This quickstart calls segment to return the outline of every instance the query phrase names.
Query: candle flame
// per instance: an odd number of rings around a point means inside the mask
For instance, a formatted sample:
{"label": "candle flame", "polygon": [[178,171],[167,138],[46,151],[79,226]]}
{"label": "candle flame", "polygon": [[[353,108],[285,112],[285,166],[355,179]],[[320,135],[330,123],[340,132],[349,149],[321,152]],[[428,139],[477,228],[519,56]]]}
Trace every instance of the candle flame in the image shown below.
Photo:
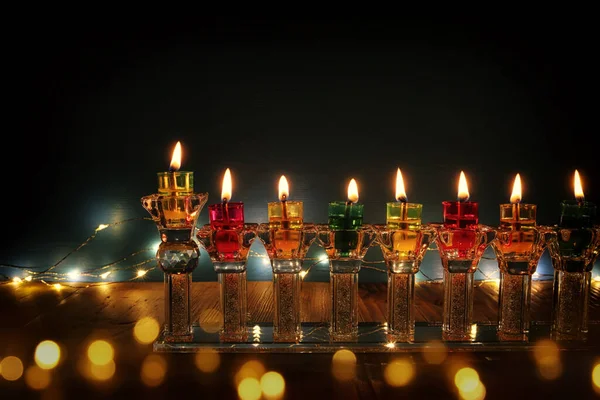
{"label": "candle flame", "polygon": [[584,201],[584,193],[583,191],[579,173],[578,170],[575,170],[574,177],[574,191],[575,197],[577,201]]}
{"label": "candle flame", "polygon": [[173,171],[177,171],[180,169],[181,163],[181,157],[182,153],[181,146],[180,142],[178,141],[173,151],[172,155],[172,159],[170,165],[170,170]]}
{"label": "candle flame", "polygon": [[222,183],[222,189],[221,198],[223,201],[227,201],[231,200],[232,194],[232,184],[231,173],[229,168],[227,168],[224,175]]}
{"label": "candle flame", "polygon": [[284,175],[282,175],[279,181],[279,197],[280,201],[282,201],[286,200],[289,196],[289,186],[287,180]]}
{"label": "candle flame", "polygon": [[396,200],[404,202],[408,201],[407,200],[407,196],[405,190],[405,188],[400,168],[397,169],[396,184],[396,190],[395,197],[396,195]]}
{"label": "candle flame", "polygon": [[461,171],[459,180],[458,191],[458,200],[461,201],[467,201],[470,197],[467,183],[465,175],[463,171]]}
{"label": "candle flame", "polygon": [[512,192],[510,199],[510,202],[514,204],[515,203],[520,203],[522,199],[522,187],[521,183],[520,174],[517,174],[514,181]]}
{"label": "candle flame", "polygon": [[353,203],[359,202],[358,201],[359,197],[357,184],[354,178],[352,178],[348,186],[348,200]]}

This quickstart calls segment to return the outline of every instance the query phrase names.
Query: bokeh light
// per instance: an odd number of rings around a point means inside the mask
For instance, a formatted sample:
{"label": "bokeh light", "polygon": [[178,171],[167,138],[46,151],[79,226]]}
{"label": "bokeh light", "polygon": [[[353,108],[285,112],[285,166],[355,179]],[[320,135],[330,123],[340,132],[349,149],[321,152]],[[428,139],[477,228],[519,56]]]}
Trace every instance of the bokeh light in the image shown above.
{"label": "bokeh light", "polygon": [[147,344],[151,343],[158,337],[159,333],[160,327],[158,323],[155,318],[149,317],[144,317],[139,320],[135,325],[133,331],[135,340],[139,343],[143,344]]}
{"label": "bokeh light", "polygon": [[414,377],[415,373],[415,369],[413,365],[409,360],[403,358],[401,359],[397,359],[387,364],[384,370],[384,378],[387,384],[393,387],[401,387],[407,385]]}
{"label": "bokeh light", "polygon": [[474,369],[470,367],[463,367],[457,371],[454,378],[454,382],[459,392],[460,398],[464,400],[484,400],[486,393],[486,388],[480,380],[478,372]]}
{"label": "bokeh light", "polygon": [[250,360],[243,364],[235,376],[235,384],[238,385],[246,378],[254,378],[258,381],[266,371],[264,365],[260,362],[256,360]]}
{"label": "bokeh light", "polygon": [[220,355],[216,352],[200,352],[196,353],[195,360],[195,364],[198,369],[202,372],[207,373],[211,373],[216,371],[220,365]]}
{"label": "bokeh light", "polygon": [[0,363],[0,370],[5,380],[11,381],[15,381],[19,379],[23,374],[23,364],[19,358],[14,356],[8,356],[3,359]]}
{"label": "bokeh light", "polygon": [[246,377],[240,381],[237,387],[237,391],[238,395],[241,400],[258,400],[261,398],[262,392],[261,386],[259,380],[253,377]]}
{"label": "bokeh light", "polygon": [[260,380],[260,384],[262,392],[265,398],[270,400],[279,399],[283,396],[285,389],[285,381],[282,375],[277,372],[273,371],[269,371],[262,376]]}
{"label": "bokeh light", "polygon": [[59,362],[61,353],[60,348],[57,343],[50,340],[46,340],[39,343],[36,348],[34,356],[34,360],[39,367],[43,369],[51,369],[55,367]]}
{"label": "bokeh light", "polygon": [[87,352],[89,360],[95,365],[101,366],[106,365],[113,361],[114,355],[114,350],[111,344],[106,341],[102,340],[97,340],[92,342],[88,348]]}
{"label": "bokeh light", "polygon": [[159,386],[164,380],[166,374],[167,368],[167,364],[165,360],[162,356],[155,354],[149,354],[144,360],[142,364],[140,374],[142,382],[146,385],[152,387]]}
{"label": "bokeh light", "polygon": [[356,369],[356,362],[357,360],[355,354],[351,351],[346,349],[342,349],[337,351],[333,356],[332,363],[332,372],[335,378],[341,381],[347,381],[352,379],[355,377]]}
{"label": "bokeh light", "polygon": [[223,323],[223,319],[222,314],[219,310],[215,309],[207,309],[202,311],[199,317],[199,325],[205,332],[210,333],[216,333],[220,331],[222,327]]}
{"label": "bokeh light", "polygon": [[36,365],[34,365],[27,368],[25,372],[24,378],[26,383],[29,388],[36,390],[41,390],[45,389],[50,385],[51,381],[51,375],[49,370],[40,367]]}
{"label": "bokeh light", "polygon": [[106,381],[112,378],[116,371],[116,366],[115,361],[111,360],[107,363],[102,365],[98,365],[93,363],[87,363],[88,373],[87,375],[92,379],[99,381]]}
{"label": "bokeh light", "polygon": [[597,362],[594,367],[593,367],[591,376],[592,380],[592,384],[595,391],[600,394],[600,362]]}
{"label": "bokeh light", "polygon": [[443,363],[447,359],[448,350],[445,344],[440,341],[436,340],[428,343],[426,347],[423,350],[422,355],[425,360],[428,364],[438,365]]}
{"label": "bokeh light", "polygon": [[553,341],[549,339],[542,339],[534,347],[533,354],[537,367],[537,372],[542,379],[549,380],[557,379],[562,373],[562,367],[558,345]]}
{"label": "bokeh light", "polygon": [[461,399],[464,400],[481,400],[485,399],[486,393],[486,389],[482,382],[478,381],[476,386],[471,390],[466,391],[462,390],[459,389],[459,394]]}
{"label": "bokeh light", "polygon": [[454,378],[454,382],[456,386],[460,391],[469,392],[474,390],[480,382],[479,375],[475,369],[469,367],[465,367],[458,370]]}

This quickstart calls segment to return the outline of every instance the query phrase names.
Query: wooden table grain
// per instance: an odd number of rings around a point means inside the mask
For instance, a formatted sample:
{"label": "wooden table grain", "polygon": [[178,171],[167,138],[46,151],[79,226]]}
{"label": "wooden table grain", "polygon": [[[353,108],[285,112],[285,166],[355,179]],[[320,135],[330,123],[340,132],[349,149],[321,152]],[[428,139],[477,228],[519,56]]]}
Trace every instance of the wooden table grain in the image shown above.
{"label": "wooden table grain", "polygon": [[[446,398],[455,396],[451,385],[443,376],[447,363],[466,360],[460,352],[448,355],[448,361],[441,366],[428,365],[419,354],[406,355],[417,368],[417,375],[406,388],[391,388],[383,382],[384,369],[394,354],[359,354],[355,379],[348,382],[337,381],[331,375],[331,354],[222,354],[219,370],[212,374],[202,374],[196,368],[193,354],[161,354],[169,367],[164,381],[160,386],[150,388],[140,382],[140,368],[144,360],[153,353],[151,344],[140,344],[134,339],[133,328],[142,317],[152,317],[159,321],[164,319],[163,284],[158,282],[128,282],[96,285],[74,284],[58,290],[40,283],[0,284],[0,359],[9,355],[18,356],[26,367],[33,365],[34,346],[42,340],[50,339],[60,343],[64,360],[52,377],[56,382],[47,391],[51,394],[43,398],[77,398],[83,395],[89,398],[123,397],[166,398],[186,395],[190,388],[197,388],[205,398],[237,398],[233,376],[243,363],[252,359],[258,360],[268,368],[282,373],[286,380],[286,399],[311,397],[352,399],[401,397]],[[489,398],[525,394],[530,389],[505,384],[499,377],[507,368],[514,369],[524,381],[539,381],[531,356],[522,352],[471,355],[467,362],[477,368],[490,393]],[[89,382],[78,371],[77,366],[85,357],[87,346],[95,339],[107,340],[114,345],[117,372],[112,380],[106,383]],[[566,381],[550,386],[530,386],[535,393],[550,398],[574,384],[592,390],[589,384],[589,369],[598,355],[581,352],[564,353]],[[193,284],[193,319],[206,326],[218,327],[219,313],[218,282],[197,282]],[[325,322],[329,315],[329,283],[304,282],[302,289],[302,320],[306,322]],[[418,283],[415,290],[416,318],[418,322],[440,322],[442,317],[442,283]],[[386,321],[386,284],[365,283],[359,286],[360,301],[358,307],[360,321]],[[251,323],[271,322],[273,315],[272,288],[271,282],[248,282],[248,307]],[[496,282],[477,282],[474,295],[474,318],[476,322],[496,322],[498,289]],[[533,282],[531,311],[533,320],[549,322],[552,302],[552,282],[537,281]],[[0,392],[7,397],[40,396],[27,388],[23,380],[8,382],[0,378]],[[591,290],[589,313],[590,321],[597,324],[600,319],[600,283],[593,282]]]}

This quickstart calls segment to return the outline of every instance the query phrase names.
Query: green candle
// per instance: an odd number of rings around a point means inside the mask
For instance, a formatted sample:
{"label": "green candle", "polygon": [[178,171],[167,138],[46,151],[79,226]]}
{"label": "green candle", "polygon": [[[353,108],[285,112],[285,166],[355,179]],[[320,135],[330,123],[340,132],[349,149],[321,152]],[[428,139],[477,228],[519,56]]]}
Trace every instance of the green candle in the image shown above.
{"label": "green candle", "polygon": [[348,189],[348,201],[335,201],[329,203],[328,212],[328,223],[331,230],[336,232],[334,243],[335,248],[343,254],[348,253],[356,248],[358,244],[358,234],[357,230],[362,226],[364,205],[358,202],[358,191],[356,181],[351,179]]}

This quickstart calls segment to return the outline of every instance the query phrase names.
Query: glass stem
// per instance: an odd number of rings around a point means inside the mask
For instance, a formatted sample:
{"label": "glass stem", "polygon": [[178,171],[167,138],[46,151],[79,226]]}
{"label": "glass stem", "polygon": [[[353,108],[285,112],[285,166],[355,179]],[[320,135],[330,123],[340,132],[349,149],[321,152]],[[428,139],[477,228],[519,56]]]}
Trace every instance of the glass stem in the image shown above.
{"label": "glass stem", "polygon": [[410,342],[414,340],[415,323],[414,304],[414,286],[415,278],[414,274],[408,273],[398,273],[388,272],[388,290],[387,294],[388,310],[388,324],[387,331],[389,339],[395,342]]}
{"label": "glass stem", "polygon": [[357,339],[358,335],[358,311],[357,307],[358,291],[358,273],[342,273],[330,272],[330,287],[332,302],[331,307],[330,336],[333,341],[352,341]]}
{"label": "glass stem", "polygon": [[452,273],[444,270],[444,297],[443,320],[443,339],[450,341],[468,341],[473,340],[472,333],[473,295],[474,284],[473,277],[474,273]]}
{"label": "glass stem", "polygon": [[165,341],[178,342],[192,341],[191,312],[190,293],[192,277],[190,273],[164,273],[165,285]]}
{"label": "glass stem", "polygon": [[553,294],[552,325],[552,329],[554,338],[560,340],[581,340],[585,339],[588,329],[588,311],[589,295],[591,279],[591,272],[575,272],[555,271]]}
{"label": "glass stem", "polygon": [[223,316],[223,328],[220,335],[221,342],[245,342],[248,337],[247,321],[248,317],[247,312],[247,283],[246,270],[239,272],[222,272],[218,273],[218,278],[220,286],[220,296],[221,312]]}
{"label": "glass stem", "polygon": [[498,331],[500,340],[527,340],[527,336],[530,328],[530,311],[531,289],[531,275],[527,274],[523,275],[514,275],[503,272],[500,279],[498,316],[499,324]]}
{"label": "glass stem", "polygon": [[274,341],[285,342],[298,342],[301,337],[301,318],[300,307],[301,285],[302,280],[300,274],[296,272],[288,273],[273,273],[274,291],[274,318],[273,335]]}

